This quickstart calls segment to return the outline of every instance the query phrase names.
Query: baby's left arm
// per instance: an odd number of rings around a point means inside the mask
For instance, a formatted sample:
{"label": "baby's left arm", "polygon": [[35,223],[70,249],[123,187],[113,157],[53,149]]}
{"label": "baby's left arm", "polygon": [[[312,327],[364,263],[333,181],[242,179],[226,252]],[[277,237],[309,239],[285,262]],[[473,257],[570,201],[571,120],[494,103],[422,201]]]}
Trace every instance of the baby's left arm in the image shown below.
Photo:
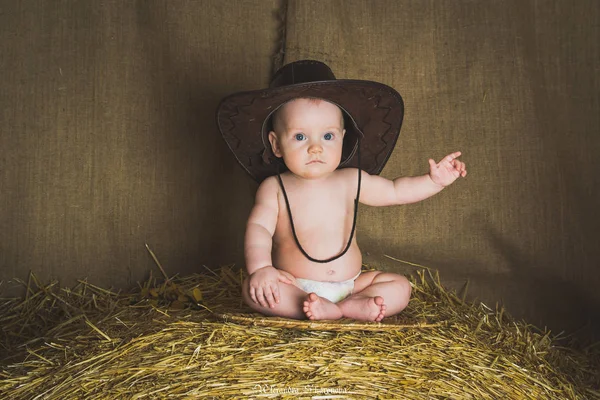
{"label": "baby's left arm", "polygon": [[363,171],[361,176],[362,180],[360,198],[360,202],[367,205],[376,206],[385,206],[414,203],[430,197],[438,193],[445,187],[453,183],[457,178],[466,176],[467,173],[465,164],[456,158],[461,155],[461,152],[455,152],[445,157],[438,163],[431,159],[429,160],[430,172],[422,176],[397,178],[392,181],[376,175],[370,175]]}

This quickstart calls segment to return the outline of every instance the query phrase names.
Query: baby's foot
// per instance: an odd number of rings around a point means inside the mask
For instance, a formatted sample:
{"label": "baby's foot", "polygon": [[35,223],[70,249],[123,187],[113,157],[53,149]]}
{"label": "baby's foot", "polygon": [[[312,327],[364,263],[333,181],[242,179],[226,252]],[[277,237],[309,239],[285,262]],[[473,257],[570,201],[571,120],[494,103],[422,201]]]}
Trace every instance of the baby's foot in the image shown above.
{"label": "baby's foot", "polygon": [[353,295],[345,300],[339,305],[344,317],[358,320],[379,322],[384,318],[386,309],[383,297],[379,296],[372,297],[356,295]]}
{"label": "baby's foot", "polygon": [[338,306],[325,298],[320,297],[314,293],[310,293],[305,301],[304,300],[303,310],[307,318],[311,320],[335,320],[342,317],[342,313]]}

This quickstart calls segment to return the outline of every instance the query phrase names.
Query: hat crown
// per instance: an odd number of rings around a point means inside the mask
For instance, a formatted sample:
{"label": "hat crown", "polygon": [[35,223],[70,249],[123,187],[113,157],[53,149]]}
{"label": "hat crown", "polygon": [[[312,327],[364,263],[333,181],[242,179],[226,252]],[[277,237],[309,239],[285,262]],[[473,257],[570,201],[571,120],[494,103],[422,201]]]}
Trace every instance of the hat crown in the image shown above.
{"label": "hat crown", "polygon": [[271,88],[314,82],[336,80],[335,76],[331,69],[325,64],[321,62],[313,60],[301,60],[285,65],[276,72],[269,86]]}

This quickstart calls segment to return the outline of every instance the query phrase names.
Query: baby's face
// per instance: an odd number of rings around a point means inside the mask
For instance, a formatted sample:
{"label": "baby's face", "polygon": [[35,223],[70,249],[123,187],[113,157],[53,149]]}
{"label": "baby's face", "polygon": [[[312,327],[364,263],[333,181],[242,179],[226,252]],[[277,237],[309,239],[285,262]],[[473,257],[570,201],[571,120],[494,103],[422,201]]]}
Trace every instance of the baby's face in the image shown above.
{"label": "baby's face", "polygon": [[297,176],[308,179],[316,179],[324,177],[336,170],[341,160],[343,140],[344,134],[342,112],[337,106],[324,100],[316,99],[297,99],[283,105],[278,111],[273,123],[273,130],[269,134],[269,139],[274,154],[278,157],[282,157],[288,169]]}

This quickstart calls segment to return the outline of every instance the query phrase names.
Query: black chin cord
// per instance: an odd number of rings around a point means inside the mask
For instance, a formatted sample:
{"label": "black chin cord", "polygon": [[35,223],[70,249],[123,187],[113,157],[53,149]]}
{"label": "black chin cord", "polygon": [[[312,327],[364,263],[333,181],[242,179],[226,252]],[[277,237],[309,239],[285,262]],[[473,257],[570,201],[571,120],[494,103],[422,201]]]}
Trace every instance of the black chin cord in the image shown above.
{"label": "black chin cord", "polygon": [[292,233],[298,247],[303,255],[312,262],[321,263],[327,263],[335,260],[343,256],[349,250],[354,235],[356,224],[360,191],[361,186],[360,151],[361,144],[359,136],[357,154],[358,162],[358,184],[356,198],[354,201],[354,215],[351,233],[345,249],[339,254],[328,259],[320,260],[313,258],[307,254],[300,244],[296,234],[289,202],[279,171],[279,163],[277,169],[277,176],[283,192],[289,217]]}

